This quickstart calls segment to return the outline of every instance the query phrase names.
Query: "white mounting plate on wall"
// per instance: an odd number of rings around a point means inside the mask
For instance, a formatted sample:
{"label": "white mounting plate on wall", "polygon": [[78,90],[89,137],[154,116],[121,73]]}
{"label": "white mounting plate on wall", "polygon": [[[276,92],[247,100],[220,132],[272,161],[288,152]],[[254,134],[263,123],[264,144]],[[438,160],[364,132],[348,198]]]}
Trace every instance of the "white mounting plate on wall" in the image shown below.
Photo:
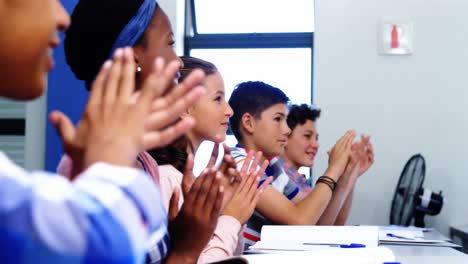
{"label": "white mounting plate on wall", "polygon": [[378,55],[410,55],[414,52],[413,47],[413,37],[414,31],[413,26],[413,22],[406,20],[394,20],[387,19],[379,21],[378,40]]}

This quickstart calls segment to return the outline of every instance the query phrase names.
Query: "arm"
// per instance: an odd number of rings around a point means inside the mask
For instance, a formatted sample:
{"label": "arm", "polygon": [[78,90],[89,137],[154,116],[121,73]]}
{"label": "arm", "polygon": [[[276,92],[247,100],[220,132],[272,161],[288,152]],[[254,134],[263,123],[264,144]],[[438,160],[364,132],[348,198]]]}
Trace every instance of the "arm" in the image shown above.
{"label": "arm", "polygon": [[338,182],[338,187],[336,192],[333,196],[332,201],[320,219],[319,224],[326,225],[345,225],[351,207],[354,188],[358,178],[370,168],[373,163],[374,157],[371,144],[369,140],[371,137],[362,135],[361,138],[361,142],[357,142],[353,144],[352,149],[353,151],[351,155],[345,171]]}
{"label": "arm", "polygon": [[283,194],[279,192],[270,185],[266,187],[264,192],[260,198],[256,208],[259,212],[270,220],[277,224],[298,225],[315,225],[320,216],[327,206],[332,194],[328,186],[324,184],[317,184],[313,191],[311,192],[299,202],[295,204],[286,198]]}
{"label": "arm", "polygon": [[[19,256],[42,256],[35,260],[41,263],[41,258],[75,262],[85,257],[98,262],[134,260],[142,259],[146,250],[147,232],[159,231],[166,234],[165,214],[159,201],[159,193],[148,177],[138,170],[99,163],[89,167],[73,184],[62,177],[45,173],[28,173],[3,159],[1,163],[2,171],[0,175],[0,239],[3,252],[11,252],[11,256],[0,254],[0,258],[8,262],[17,262]],[[160,258],[166,253],[161,250]]]}
{"label": "arm", "polygon": [[[278,224],[299,225],[315,225],[326,208],[332,196],[330,188],[326,184],[320,183],[306,196],[297,198],[298,202],[294,203],[290,201],[279,192],[275,190],[272,186],[268,186],[259,201],[256,209],[264,216],[270,220]],[[337,181],[343,172],[348,161],[351,150],[351,145],[355,135],[355,131],[349,131],[341,138],[340,138],[330,152],[329,166],[324,174],[336,180]]]}
{"label": "arm", "polygon": [[354,188],[352,188],[349,193],[343,206],[335,222],[335,225],[345,225],[348,217],[349,215],[350,209],[352,205],[353,194],[354,192]]}
{"label": "arm", "polygon": [[334,225],[336,222],[339,215],[341,215],[341,214],[345,207],[346,202],[348,202],[348,197],[350,196],[351,190],[350,188],[344,187],[337,187],[337,189],[332,198],[329,204],[317,223],[319,225]]}
{"label": "arm", "polygon": [[211,239],[203,250],[198,260],[198,263],[206,263],[216,261],[226,257],[233,256],[238,244],[239,238],[239,234],[242,229],[240,222],[232,216],[225,215],[221,215],[218,219],[218,223],[216,228]]}

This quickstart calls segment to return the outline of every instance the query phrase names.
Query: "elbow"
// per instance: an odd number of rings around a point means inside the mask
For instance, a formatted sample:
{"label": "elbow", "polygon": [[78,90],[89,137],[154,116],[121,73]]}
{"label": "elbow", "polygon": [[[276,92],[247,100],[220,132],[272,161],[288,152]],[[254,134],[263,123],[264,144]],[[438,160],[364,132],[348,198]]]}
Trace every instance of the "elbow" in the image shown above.
{"label": "elbow", "polygon": [[291,219],[291,223],[288,223],[288,225],[315,225],[316,223],[316,221],[310,221],[314,219],[312,219],[302,216],[298,216]]}

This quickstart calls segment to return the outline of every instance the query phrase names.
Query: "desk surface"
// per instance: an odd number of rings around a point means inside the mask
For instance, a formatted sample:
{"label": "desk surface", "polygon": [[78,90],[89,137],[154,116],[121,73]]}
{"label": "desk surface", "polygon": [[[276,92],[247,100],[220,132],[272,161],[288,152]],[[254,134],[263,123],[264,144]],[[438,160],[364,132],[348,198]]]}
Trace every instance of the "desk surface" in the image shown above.
{"label": "desk surface", "polygon": [[[468,255],[453,248],[447,247],[416,246],[398,245],[386,245],[386,247],[390,248],[394,253],[396,257],[396,260],[404,264],[408,263],[410,264],[415,263],[434,264],[438,263],[447,264],[464,264],[468,263]],[[429,239],[442,239],[446,237],[442,235],[437,231],[431,231],[425,233],[425,237]]]}

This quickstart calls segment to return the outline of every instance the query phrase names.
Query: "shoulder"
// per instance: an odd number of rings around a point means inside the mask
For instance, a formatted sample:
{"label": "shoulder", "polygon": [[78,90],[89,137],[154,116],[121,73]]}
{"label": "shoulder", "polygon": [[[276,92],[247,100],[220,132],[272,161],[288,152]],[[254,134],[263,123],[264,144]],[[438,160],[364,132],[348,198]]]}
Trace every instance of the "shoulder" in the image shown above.
{"label": "shoulder", "polygon": [[183,177],[183,174],[174,167],[172,165],[166,164],[168,165],[159,165],[158,167],[159,169],[159,173],[161,181],[166,180],[166,181],[177,182],[181,182]]}

